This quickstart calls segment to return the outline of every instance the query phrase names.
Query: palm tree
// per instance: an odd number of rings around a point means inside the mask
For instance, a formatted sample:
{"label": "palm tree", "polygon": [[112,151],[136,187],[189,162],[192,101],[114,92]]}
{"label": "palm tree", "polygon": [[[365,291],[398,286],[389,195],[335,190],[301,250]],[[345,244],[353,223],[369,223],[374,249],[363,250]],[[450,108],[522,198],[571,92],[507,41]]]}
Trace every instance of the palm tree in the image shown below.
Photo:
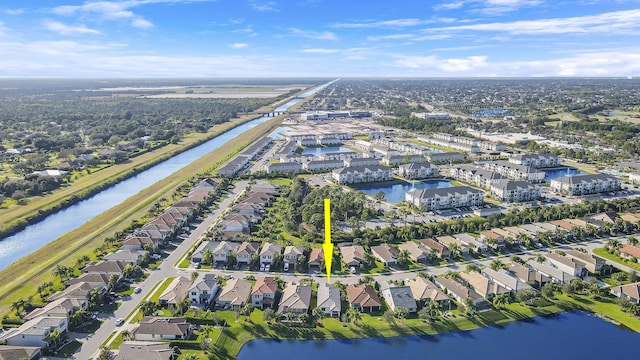
{"label": "palm tree", "polygon": [[16,311],[16,315],[20,316],[19,315],[19,311],[23,308],[25,304],[25,300],[23,299],[19,299],[14,301],[10,304],[10,307],[11,309]]}
{"label": "palm tree", "polygon": [[144,301],[140,303],[138,307],[144,316],[149,316],[153,314],[157,309],[157,304],[151,301]]}
{"label": "palm tree", "polygon": [[54,267],[53,274],[53,275],[59,277],[61,282],[63,281],[63,278],[66,278],[69,272],[66,266],[65,266],[58,264]]}
{"label": "palm tree", "polygon": [[394,316],[400,320],[401,320],[405,319],[408,313],[408,312],[407,308],[399,306],[395,308],[394,315]]}
{"label": "palm tree", "polygon": [[[614,252],[622,246],[620,240],[616,239],[609,239],[606,244],[609,249],[609,251]],[[607,224],[609,224],[608,222]]]}
{"label": "palm tree", "polygon": [[362,316],[362,315],[355,307],[351,307],[347,310],[346,314],[348,321],[354,324],[355,326],[361,320]]}
{"label": "palm tree", "polygon": [[49,339],[53,348],[57,348],[58,342],[60,339],[62,335],[62,331],[58,328],[55,328],[49,335]]}
{"label": "palm tree", "polygon": [[493,300],[493,305],[498,309],[502,309],[506,306],[505,305],[509,304],[510,296],[507,292],[502,294],[496,295]]}
{"label": "palm tree", "polygon": [[459,245],[455,243],[452,243],[448,245],[448,247],[450,252],[451,258],[455,258],[459,256],[460,254],[460,250]]}
{"label": "palm tree", "polygon": [[505,264],[500,260],[499,259],[495,259],[490,265],[490,268],[495,271],[505,268]]}
{"label": "palm tree", "polygon": [[627,244],[631,245],[632,246],[636,246],[638,243],[638,239],[634,237],[629,237],[627,240]]}
{"label": "palm tree", "polygon": [[398,253],[397,258],[397,262],[399,266],[404,267],[408,264],[409,260],[409,252],[406,250],[402,250]]}
{"label": "palm tree", "polygon": [[203,254],[202,259],[202,263],[206,265],[211,265],[213,262],[213,255],[210,249],[206,249]]}
{"label": "palm tree", "polygon": [[322,321],[323,319],[326,315],[324,311],[318,307],[317,307],[312,310],[312,315],[316,321],[319,321],[322,325]]}
{"label": "palm tree", "polygon": [[128,341],[132,339],[132,335],[131,331],[127,330],[123,330],[122,332],[121,330],[121,335],[124,340],[124,341]]}

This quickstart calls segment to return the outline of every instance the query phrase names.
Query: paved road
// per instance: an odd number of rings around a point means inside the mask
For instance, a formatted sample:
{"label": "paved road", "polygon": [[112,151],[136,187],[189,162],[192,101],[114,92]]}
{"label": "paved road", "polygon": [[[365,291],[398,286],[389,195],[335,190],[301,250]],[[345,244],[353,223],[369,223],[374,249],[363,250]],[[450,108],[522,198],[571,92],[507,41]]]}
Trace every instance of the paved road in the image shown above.
{"label": "paved road", "polygon": [[119,318],[126,318],[149,293],[154,286],[161,281],[167,278],[181,275],[190,276],[190,272],[174,268],[174,265],[189,248],[189,247],[197,241],[212,223],[216,221],[237,197],[244,192],[248,184],[248,181],[240,181],[209,216],[192,231],[188,238],[178,245],[176,249],[172,251],[157,269],[152,271],[149,277],[142,282],[136,285],[143,290],[139,293],[123,298],[119,307],[114,314],[103,315],[99,318],[104,321],[102,325],[94,334],[88,337],[77,339],[83,343],[81,349],[71,358],[84,360],[97,357],[100,347],[105,340],[116,330],[132,329],[136,327],[128,323],[121,327],[116,327],[115,320]]}

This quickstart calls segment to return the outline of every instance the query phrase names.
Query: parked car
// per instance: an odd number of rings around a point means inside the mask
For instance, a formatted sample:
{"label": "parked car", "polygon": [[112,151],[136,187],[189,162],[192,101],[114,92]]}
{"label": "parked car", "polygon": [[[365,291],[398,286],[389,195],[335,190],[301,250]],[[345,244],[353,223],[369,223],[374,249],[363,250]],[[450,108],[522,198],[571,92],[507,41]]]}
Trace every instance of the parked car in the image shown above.
{"label": "parked car", "polygon": [[136,294],[140,293],[142,290],[141,288],[137,287],[135,287],[133,292]]}
{"label": "parked car", "polygon": [[124,323],[124,319],[122,318],[118,318],[115,323],[116,326],[122,326]]}
{"label": "parked car", "polygon": [[289,271],[289,263],[285,263],[284,266],[284,271],[287,272]]}

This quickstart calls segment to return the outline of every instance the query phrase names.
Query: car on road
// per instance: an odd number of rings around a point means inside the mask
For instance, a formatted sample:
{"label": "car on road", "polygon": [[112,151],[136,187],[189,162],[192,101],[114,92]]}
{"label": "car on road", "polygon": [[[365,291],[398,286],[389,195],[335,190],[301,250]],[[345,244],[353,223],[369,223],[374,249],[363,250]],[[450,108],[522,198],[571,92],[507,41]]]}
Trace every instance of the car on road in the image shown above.
{"label": "car on road", "polygon": [[142,290],[140,287],[136,287],[133,292],[136,294],[140,293]]}
{"label": "car on road", "polygon": [[122,318],[118,318],[115,323],[116,326],[122,326],[124,323],[124,319]]}
{"label": "car on road", "polygon": [[266,264],[265,268],[265,272],[269,272],[270,270],[270,264]]}

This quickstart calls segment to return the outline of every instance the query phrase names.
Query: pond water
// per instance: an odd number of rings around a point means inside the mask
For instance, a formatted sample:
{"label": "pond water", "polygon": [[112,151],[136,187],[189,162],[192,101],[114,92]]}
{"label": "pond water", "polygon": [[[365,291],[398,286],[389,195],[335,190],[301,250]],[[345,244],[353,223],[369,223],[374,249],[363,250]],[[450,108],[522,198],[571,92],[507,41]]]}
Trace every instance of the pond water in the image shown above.
{"label": "pond water", "polygon": [[350,152],[354,151],[353,150],[340,146],[330,146],[328,147],[313,147],[307,148],[303,150],[302,154],[309,155],[316,155],[316,156],[329,153]]}
{"label": "pond water", "polygon": [[241,350],[236,359],[288,360],[365,359],[371,360],[408,359],[516,359],[520,360],[561,359],[630,359],[637,358],[637,349],[640,338],[640,334],[624,329],[585,312],[571,312],[510,323],[503,326],[491,326],[469,331],[461,331],[436,335],[412,336],[388,338],[373,338],[346,340],[309,340],[305,341],[260,339],[249,342]]}
{"label": "pond water", "polygon": [[478,110],[471,112],[470,116],[485,117],[491,117],[498,116],[506,114],[509,110],[499,109],[487,109],[483,110]]}
{"label": "pond water", "polygon": [[399,203],[405,200],[405,194],[409,191],[416,189],[426,189],[445,188],[452,187],[452,184],[445,180],[425,180],[411,183],[404,181],[393,183],[377,184],[373,184],[362,186],[354,186],[354,189],[364,192],[368,195],[373,196],[379,191],[383,191],[385,194],[385,200],[394,203]]}
{"label": "pond water", "polygon": [[548,170],[544,170],[545,174],[545,181],[549,182],[550,181],[559,177],[568,176],[582,175],[587,174],[575,168],[572,168],[568,167],[570,168],[565,168]]}
{"label": "pond water", "polygon": [[284,136],[279,133],[281,133],[294,130],[292,128],[284,126],[282,126],[275,129],[275,130],[268,135],[268,137],[272,138],[274,140],[284,140],[285,138]]}

